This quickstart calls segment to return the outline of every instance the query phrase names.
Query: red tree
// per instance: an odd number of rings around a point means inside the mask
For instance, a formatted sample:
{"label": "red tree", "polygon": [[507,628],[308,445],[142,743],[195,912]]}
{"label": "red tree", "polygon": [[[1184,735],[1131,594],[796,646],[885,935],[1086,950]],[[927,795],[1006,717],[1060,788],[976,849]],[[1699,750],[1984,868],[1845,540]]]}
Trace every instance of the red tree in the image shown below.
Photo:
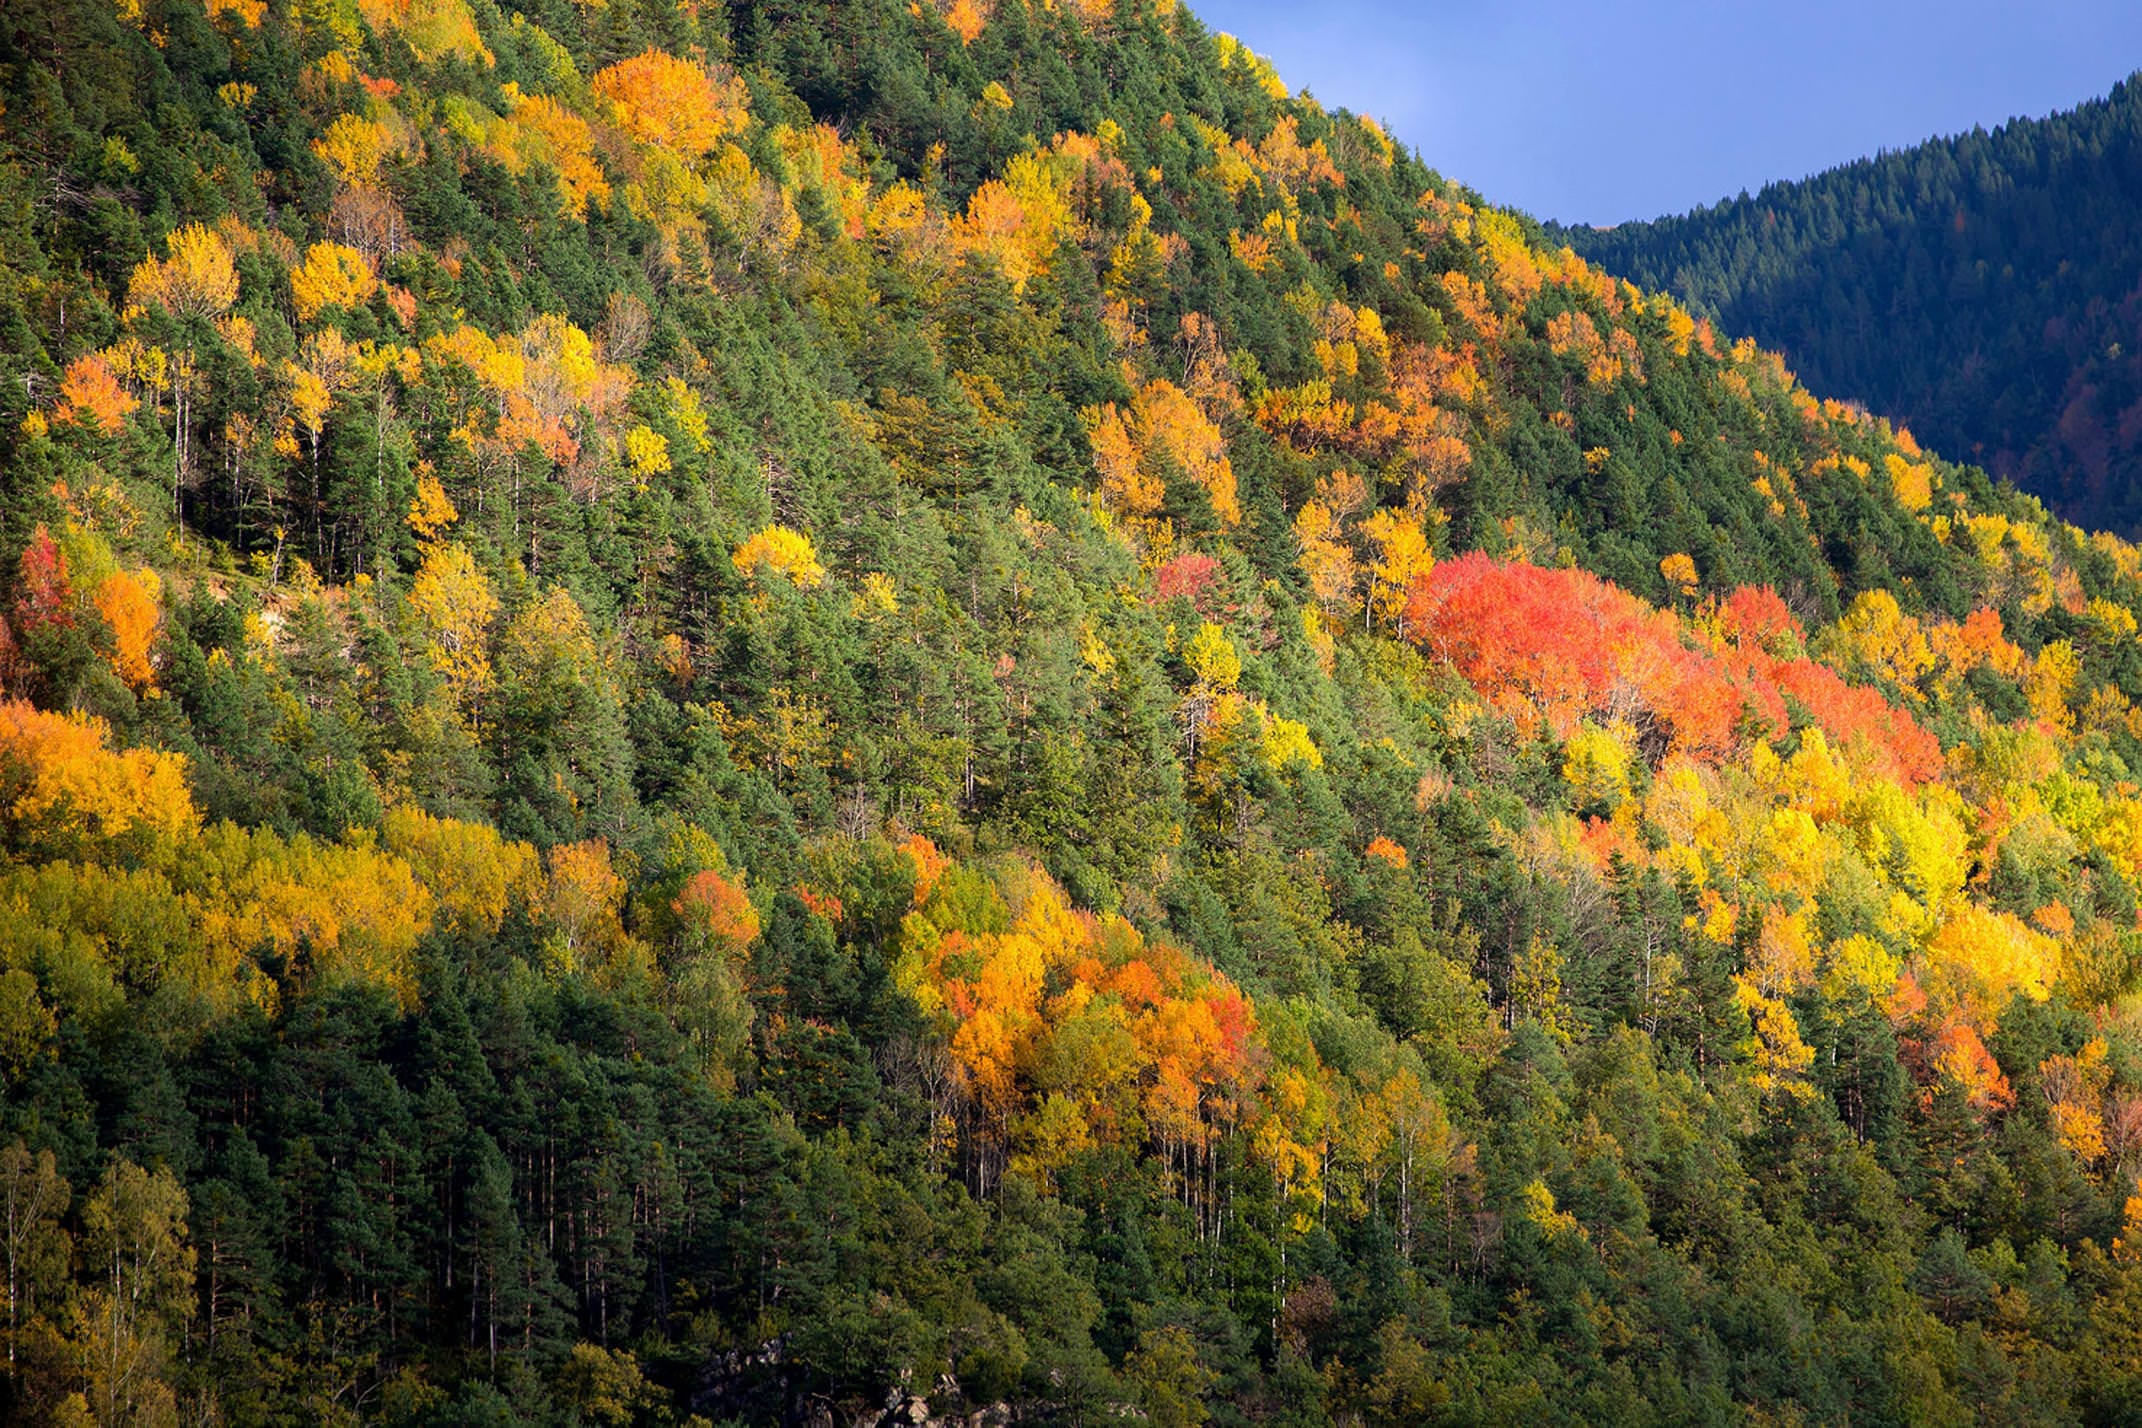
{"label": "red tree", "polygon": [[15,624],[25,634],[45,626],[64,628],[73,625],[72,592],[65,555],[44,525],[38,525],[20,559]]}
{"label": "red tree", "polygon": [[1804,632],[1779,597],[1767,588],[1735,591],[1714,614],[1715,640],[1702,643],[1690,625],[1585,571],[1500,562],[1476,552],[1442,564],[1414,583],[1407,606],[1407,626],[1420,644],[1450,663],[1496,705],[1521,716],[1535,712],[1565,736],[1584,717],[1622,718],[1648,729],[1682,752],[1715,760],[1738,748],[1745,727],[1769,735],[1784,734],[1794,714],[1821,726],[1838,747],[1864,746],[1885,774],[1909,784],[1938,774],[1944,761],[1938,740],[1872,689],[1850,685],[1833,671],[1799,654]]}

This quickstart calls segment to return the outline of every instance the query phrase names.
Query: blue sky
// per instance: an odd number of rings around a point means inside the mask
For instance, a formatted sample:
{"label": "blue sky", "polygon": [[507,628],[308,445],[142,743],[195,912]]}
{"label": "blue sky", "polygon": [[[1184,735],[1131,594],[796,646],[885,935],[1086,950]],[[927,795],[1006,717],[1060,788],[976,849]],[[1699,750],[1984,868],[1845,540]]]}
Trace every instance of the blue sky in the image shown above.
{"label": "blue sky", "polygon": [[1207,26],[1232,33],[1274,61],[1284,79],[1328,104],[1378,116],[1434,166],[1497,201],[1566,222],[1610,223],[1677,211],[1941,134],[2074,106],[2142,67],[2142,0],[1641,0],[1419,0],[1188,0]]}

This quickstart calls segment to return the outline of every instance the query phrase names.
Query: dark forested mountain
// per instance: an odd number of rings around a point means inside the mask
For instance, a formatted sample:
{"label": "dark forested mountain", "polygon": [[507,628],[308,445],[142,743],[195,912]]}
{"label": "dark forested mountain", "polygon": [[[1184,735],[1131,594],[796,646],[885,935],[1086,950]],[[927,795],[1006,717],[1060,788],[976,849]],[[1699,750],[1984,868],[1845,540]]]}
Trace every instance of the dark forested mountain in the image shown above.
{"label": "dark forested mountain", "polygon": [[2142,1392],[2142,555],[1802,384],[1756,343],[1587,263],[1355,117],[1292,95],[1268,63],[1155,0],[7,0],[0,32],[0,1420],[38,1424],[1677,1423],[2127,1423]]}
{"label": "dark forested mountain", "polygon": [[2069,520],[2130,533],[2142,527],[2142,84],[2132,80],[2069,112],[1933,141],[1676,217],[1604,230],[1556,230],[1557,239],[1618,275],[1673,293],[1726,327],[1781,350],[1803,380],[1828,395],[1861,400],[1956,458],[1973,461],[2039,495]]}

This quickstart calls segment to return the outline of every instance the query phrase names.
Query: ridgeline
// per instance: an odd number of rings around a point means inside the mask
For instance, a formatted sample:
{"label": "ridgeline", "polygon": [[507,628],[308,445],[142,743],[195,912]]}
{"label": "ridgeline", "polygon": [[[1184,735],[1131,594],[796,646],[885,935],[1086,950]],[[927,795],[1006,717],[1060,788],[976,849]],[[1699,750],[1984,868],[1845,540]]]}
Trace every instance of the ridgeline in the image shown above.
{"label": "ridgeline", "polygon": [[1556,229],[1555,237],[1616,274],[1677,295],[1694,309],[1781,351],[1802,379],[1826,395],[1850,397],[1910,426],[1929,445],[2008,478],[2078,524],[2134,535],[2142,524],[2142,206],[2142,88],[2132,79],[2071,111],[1932,141],[1690,213],[1606,230]]}

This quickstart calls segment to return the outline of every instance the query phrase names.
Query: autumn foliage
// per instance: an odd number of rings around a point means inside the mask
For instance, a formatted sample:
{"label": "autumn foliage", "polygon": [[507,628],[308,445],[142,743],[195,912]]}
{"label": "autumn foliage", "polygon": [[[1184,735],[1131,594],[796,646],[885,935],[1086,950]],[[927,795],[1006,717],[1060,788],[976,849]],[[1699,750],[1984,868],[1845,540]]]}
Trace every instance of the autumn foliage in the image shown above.
{"label": "autumn foliage", "polygon": [[1249,1114],[1261,1076],[1250,1004],[1228,979],[1170,946],[1149,943],[1127,923],[1074,911],[1051,880],[1028,868],[1005,873],[1011,908],[997,888],[968,874],[960,882],[933,881],[904,925],[897,975],[927,1012],[946,1020],[959,1083],[976,1117],[973,1153],[1044,1176],[1079,1150],[1101,1144],[1150,1142],[1170,1156],[1201,1149],[1221,1127]]}
{"label": "autumn foliage", "polygon": [[161,617],[157,601],[159,582],[153,571],[146,570],[114,572],[99,585],[94,598],[95,606],[111,632],[113,643],[111,657],[112,668],[129,686],[141,691],[153,685],[156,674],[150,657]]}
{"label": "autumn foliage", "polygon": [[326,307],[355,307],[378,289],[378,283],[370,262],[359,251],[342,244],[329,242],[311,245],[301,266],[292,273],[292,296],[300,319],[309,321]]}
{"label": "autumn foliage", "polygon": [[57,850],[64,856],[136,834],[167,839],[183,837],[198,826],[198,816],[189,793],[183,756],[146,749],[111,750],[108,727],[98,719],[43,712],[19,699],[0,700],[0,802],[12,840]]}
{"label": "autumn foliage", "polygon": [[[1800,390],[1780,361],[1581,261],[1357,116],[1316,103],[1172,0],[645,6],[227,0],[38,11],[0,132],[61,195],[0,232],[19,354],[0,516],[0,1193],[132,1155],[184,1182],[199,1256],[156,1351],[117,1341],[94,1196],[44,1190],[76,1291],[0,1324],[0,1404],[41,1423],[523,1416],[602,1423],[788,1419],[913,1420],[1416,1423],[1565,1418],[2061,1422],[2110,1410],[2141,1373],[2059,1390],[2108,1340],[2085,1321],[2142,1258],[2142,548],[2070,530],[1871,416]],[[125,1404],[111,1380],[156,1357],[170,1400]]]}
{"label": "autumn foliage", "polygon": [[650,49],[598,72],[591,83],[594,91],[614,105],[620,124],[637,139],[670,150],[688,162],[702,159],[745,121],[748,99],[741,80],[725,73],[718,74],[692,62]]}
{"label": "autumn foliage", "polygon": [[757,532],[736,548],[731,557],[733,567],[741,575],[757,581],[765,571],[779,574],[801,589],[814,589],[824,580],[825,571],[808,536],[786,526],[772,525]]}
{"label": "autumn foliage", "polygon": [[634,385],[630,369],[603,359],[590,334],[559,313],[537,316],[522,331],[494,337],[467,323],[435,335],[425,344],[424,358],[442,368],[458,367],[474,375],[490,399],[483,410],[470,410],[456,434],[471,445],[512,457],[531,444],[553,463],[574,469],[576,493],[590,497],[597,491],[588,468],[596,455],[591,437],[620,412]]}
{"label": "autumn foliage", "polygon": [[1732,749],[1748,693],[1717,660],[1683,640],[1680,621],[1584,571],[1546,569],[1518,562],[1502,563],[1476,552],[1439,566],[1413,587],[1405,615],[1418,643],[1452,664],[1485,694],[1510,710],[1544,717],[1559,733],[1574,730],[1578,721],[1590,714],[1644,720],[1673,749],[1716,758]]}
{"label": "autumn foliage", "polygon": [[1218,426],[1184,391],[1165,379],[1156,379],[1139,389],[1127,411],[1111,403],[1087,415],[1104,496],[1126,514],[1144,517],[1159,512],[1169,475],[1184,476],[1203,490],[1215,514],[1229,526],[1241,520],[1234,471]]}
{"label": "autumn foliage", "polygon": [[210,318],[228,309],[238,297],[238,279],[232,249],[222,236],[200,224],[188,224],[175,231],[168,240],[165,259],[145,258],[134,269],[127,293],[133,302],[162,307],[181,318]]}
{"label": "autumn foliage", "polygon": [[139,407],[139,401],[120,384],[102,354],[86,354],[69,364],[61,383],[61,402],[57,413],[62,419],[79,425],[92,426],[108,435],[119,431],[127,414]]}
{"label": "autumn foliage", "polygon": [[715,870],[703,870],[690,877],[673,901],[673,910],[682,923],[704,937],[727,948],[741,950],[759,938],[760,917],[742,887]]}
{"label": "autumn foliage", "polygon": [[1584,571],[1500,562],[1478,552],[1441,564],[1414,585],[1406,609],[1407,628],[1424,648],[1449,661],[1497,704],[1522,717],[1540,718],[1565,735],[1587,716],[1638,721],[1665,747],[1706,759],[1722,758],[1740,745],[1746,731],[1782,735],[1798,716],[1823,727],[1840,747],[1865,749],[1882,768],[1910,781],[1930,777],[1943,766],[1939,744],[1906,713],[1893,709],[1874,690],[1848,685],[1835,672],[1804,657],[1781,657],[1772,650],[1796,628],[1774,596],[1756,592],[1730,598],[1724,638],[1706,643],[1687,623]]}
{"label": "autumn foliage", "polygon": [[66,627],[74,624],[71,584],[66,554],[46,527],[39,525],[19,558],[14,617],[15,628],[25,634],[45,626]]}

